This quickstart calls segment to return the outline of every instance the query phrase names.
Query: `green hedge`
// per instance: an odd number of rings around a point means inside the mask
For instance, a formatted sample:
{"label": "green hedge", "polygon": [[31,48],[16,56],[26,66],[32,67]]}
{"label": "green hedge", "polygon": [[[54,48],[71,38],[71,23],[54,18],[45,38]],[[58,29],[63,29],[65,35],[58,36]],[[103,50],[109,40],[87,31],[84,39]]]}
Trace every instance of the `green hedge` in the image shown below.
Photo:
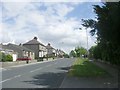
{"label": "green hedge", "polygon": [[13,57],[11,55],[7,54],[7,55],[3,53],[0,52],[0,61],[4,62],[7,61],[13,61]]}

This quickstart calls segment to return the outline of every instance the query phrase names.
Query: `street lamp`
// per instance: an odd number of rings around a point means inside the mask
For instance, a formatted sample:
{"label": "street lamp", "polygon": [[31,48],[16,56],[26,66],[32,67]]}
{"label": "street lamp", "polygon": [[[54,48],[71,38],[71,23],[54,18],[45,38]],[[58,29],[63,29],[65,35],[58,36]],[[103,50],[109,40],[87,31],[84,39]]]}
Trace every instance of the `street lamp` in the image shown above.
{"label": "street lamp", "polygon": [[[87,54],[88,56],[88,37],[87,32],[87,28],[85,28],[86,32],[86,42]],[[81,28],[75,28],[81,30],[83,29]]]}
{"label": "street lamp", "polygon": [[[85,28],[86,32],[86,43],[87,41],[86,47],[88,52],[88,37],[87,32],[87,28]],[[77,28],[80,30],[82,30],[82,28]]]}

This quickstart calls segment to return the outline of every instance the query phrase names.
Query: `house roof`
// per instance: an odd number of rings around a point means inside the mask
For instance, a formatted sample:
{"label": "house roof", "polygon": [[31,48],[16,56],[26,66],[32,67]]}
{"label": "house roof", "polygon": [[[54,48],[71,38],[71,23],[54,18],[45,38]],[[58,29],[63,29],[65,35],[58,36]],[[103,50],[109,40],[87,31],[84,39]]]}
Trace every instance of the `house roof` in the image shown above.
{"label": "house roof", "polygon": [[9,50],[13,50],[7,47],[9,46],[1,44],[0,44],[0,50],[6,50],[4,49]]}
{"label": "house roof", "polygon": [[41,43],[38,41],[37,42],[37,37],[34,37],[33,39],[23,44],[24,45],[28,44],[27,45],[39,44],[43,46],[45,46],[45,45]]}
{"label": "house roof", "polygon": [[7,46],[8,49],[11,49],[11,47],[14,47],[14,49],[25,50],[25,51],[29,51],[34,52],[30,49],[26,48],[26,47],[13,44],[9,43]]}
{"label": "house roof", "polygon": [[48,49],[54,49],[50,44],[49,42],[48,45],[45,47]]}

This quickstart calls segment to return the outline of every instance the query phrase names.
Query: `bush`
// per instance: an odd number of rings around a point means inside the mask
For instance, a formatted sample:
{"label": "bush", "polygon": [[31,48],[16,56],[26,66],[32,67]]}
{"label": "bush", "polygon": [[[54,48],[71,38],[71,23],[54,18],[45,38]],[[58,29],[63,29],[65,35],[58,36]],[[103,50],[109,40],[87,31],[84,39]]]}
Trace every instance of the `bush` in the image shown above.
{"label": "bush", "polygon": [[5,60],[8,61],[13,61],[13,60],[12,56],[8,54],[8,55],[5,56]]}
{"label": "bush", "polygon": [[0,59],[3,63],[5,61],[5,57],[6,55],[5,54],[0,52]]}
{"label": "bush", "polygon": [[0,52],[0,59],[2,62],[9,61],[13,61],[13,59],[11,55],[5,55],[5,54]]}
{"label": "bush", "polygon": [[63,58],[69,58],[69,55],[67,54],[62,55],[65,57]]}

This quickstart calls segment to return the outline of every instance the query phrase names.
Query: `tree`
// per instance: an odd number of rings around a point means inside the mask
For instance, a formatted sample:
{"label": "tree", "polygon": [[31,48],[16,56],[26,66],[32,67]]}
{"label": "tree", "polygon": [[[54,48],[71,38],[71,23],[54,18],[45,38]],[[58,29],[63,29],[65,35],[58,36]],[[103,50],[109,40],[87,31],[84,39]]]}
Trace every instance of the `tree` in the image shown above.
{"label": "tree", "polygon": [[63,58],[69,58],[69,55],[65,53],[63,56],[65,57]]}
{"label": "tree", "polygon": [[94,58],[94,51],[96,46],[92,46],[89,50],[89,58]]}
{"label": "tree", "polygon": [[120,24],[119,26],[120,20],[120,2],[107,2],[102,4],[105,4],[101,7],[98,5],[94,5],[94,12],[96,13],[97,17],[97,21],[90,19],[86,20],[82,20],[83,22],[83,24],[82,25],[87,28],[91,28],[91,31],[92,35],[97,34],[98,37],[97,40],[98,45],[97,46],[94,50],[95,54],[98,55],[98,50],[100,50],[99,53],[100,51],[100,56],[96,57],[97,58],[101,58],[103,60],[108,61],[113,64],[120,64],[120,41],[119,37],[120,33]]}
{"label": "tree", "polygon": [[70,53],[70,56],[75,57],[76,57],[76,54],[74,50],[73,49]]}
{"label": "tree", "polygon": [[74,57],[79,57],[83,55],[87,54],[87,50],[85,48],[81,47],[76,47],[75,49],[70,52],[70,55]]}
{"label": "tree", "polygon": [[75,49],[76,56],[79,57],[80,57],[81,54],[80,49],[81,48],[77,47]]}

